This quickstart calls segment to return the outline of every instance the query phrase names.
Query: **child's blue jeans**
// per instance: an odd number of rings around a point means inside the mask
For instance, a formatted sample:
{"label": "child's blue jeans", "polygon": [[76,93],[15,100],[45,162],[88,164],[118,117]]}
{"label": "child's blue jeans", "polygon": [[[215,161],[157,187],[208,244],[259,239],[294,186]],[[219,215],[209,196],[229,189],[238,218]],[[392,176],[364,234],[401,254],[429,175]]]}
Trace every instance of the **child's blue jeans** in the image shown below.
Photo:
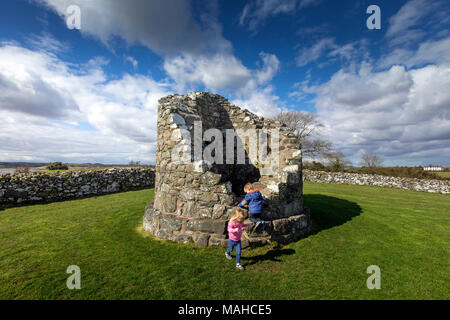
{"label": "child's blue jeans", "polygon": [[231,253],[234,247],[236,247],[236,263],[239,264],[240,264],[241,250],[241,241],[234,241],[230,239],[229,240],[229,246],[227,252],[229,254]]}
{"label": "child's blue jeans", "polygon": [[266,222],[259,217],[261,217],[261,213],[256,213],[254,214],[250,213],[249,216],[250,221],[252,221],[255,225],[257,222],[261,222],[263,224],[263,228],[265,231],[266,227]]}

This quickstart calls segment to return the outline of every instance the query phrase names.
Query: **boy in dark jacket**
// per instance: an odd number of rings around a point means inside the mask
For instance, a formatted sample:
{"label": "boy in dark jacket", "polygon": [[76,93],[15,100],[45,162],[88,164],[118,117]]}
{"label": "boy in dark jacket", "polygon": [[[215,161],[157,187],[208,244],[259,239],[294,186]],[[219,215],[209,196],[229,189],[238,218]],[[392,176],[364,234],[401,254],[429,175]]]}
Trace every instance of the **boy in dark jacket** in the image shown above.
{"label": "boy in dark jacket", "polygon": [[255,230],[257,230],[262,224],[264,229],[266,229],[266,222],[261,219],[261,216],[263,212],[263,202],[264,198],[258,190],[254,190],[252,183],[247,183],[244,187],[244,192],[246,192],[246,195],[243,201],[237,206],[242,207],[248,204],[249,210],[249,217],[252,222],[255,223]]}

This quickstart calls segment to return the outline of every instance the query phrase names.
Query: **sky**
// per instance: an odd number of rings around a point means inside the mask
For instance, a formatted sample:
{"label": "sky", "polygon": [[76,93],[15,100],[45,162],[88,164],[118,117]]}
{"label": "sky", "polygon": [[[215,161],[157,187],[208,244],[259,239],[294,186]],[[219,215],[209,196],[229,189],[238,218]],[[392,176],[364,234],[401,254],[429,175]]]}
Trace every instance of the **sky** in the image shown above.
{"label": "sky", "polygon": [[[374,1],[320,0],[252,0],[248,1],[184,0],[6,0],[0,3],[0,162],[14,161],[124,164],[134,161],[151,164],[155,162],[157,107],[159,99],[170,94],[203,91],[218,93],[237,105],[264,117],[275,117],[280,111],[295,110],[313,112],[324,126],[319,133],[321,138],[329,140],[357,166],[363,153],[374,153],[384,158],[384,165],[450,165],[450,2],[445,0]],[[366,22],[374,12],[366,12],[371,4],[380,8],[380,29],[369,29]],[[79,8],[79,21],[74,8]]]}

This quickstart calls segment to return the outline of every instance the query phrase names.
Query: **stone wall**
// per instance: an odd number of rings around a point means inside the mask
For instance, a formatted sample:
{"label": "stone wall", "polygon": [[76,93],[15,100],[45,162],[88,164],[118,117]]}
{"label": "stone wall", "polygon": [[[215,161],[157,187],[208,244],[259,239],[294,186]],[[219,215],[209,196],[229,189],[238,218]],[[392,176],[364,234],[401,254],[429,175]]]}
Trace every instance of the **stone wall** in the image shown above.
{"label": "stone wall", "polygon": [[324,183],[352,184],[359,185],[387,187],[419,191],[438,193],[449,194],[450,192],[450,180],[435,180],[411,178],[393,177],[378,175],[364,174],[337,172],[327,172],[321,171],[303,170],[303,177],[304,181],[310,181]]}
{"label": "stone wall", "polygon": [[17,204],[39,202],[48,202],[87,197],[110,193],[127,191],[137,189],[154,187],[155,173],[153,169],[147,168],[115,168],[111,169],[82,171],[57,172],[51,173],[32,173],[11,175],[11,174],[0,175],[0,205],[11,204]]}
{"label": "stone wall", "polygon": [[[298,142],[292,133],[278,122],[259,117],[247,110],[243,110],[218,95],[202,92],[195,92],[185,95],[174,95],[163,98],[159,101],[158,116],[158,134],[156,160],[155,199],[147,206],[143,221],[144,229],[160,238],[183,242],[193,241],[197,246],[226,246],[227,240],[226,227],[235,206],[243,197],[243,187],[246,182],[251,182],[266,198],[263,218],[269,221],[267,230],[255,231],[252,222],[243,234],[243,246],[265,245],[269,240],[284,242],[296,240],[306,235],[310,229],[310,216],[308,211],[303,205],[301,169],[301,153],[298,148]],[[232,165],[225,161],[207,161],[195,155],[196,141],[200,143],[201,149],[206,151],[213,141],[202,136],[210,129],[227,140],[218,146],[226,153],[226,141],[236,141]],[[271,146],[267,156],[277,161],[263,161],[260,157],[254,162],[252,148],[261,149],[252,142],[239,134],[252,131],[247,129],[254,129],[263,135],[258,139],[258,144],[264,140]],[[245,164],[236,162],[239,143],[245,150]],[[230,131],[238,136],[227,136]],[[197,129],[201,134],[200,139],[196,134]]]}

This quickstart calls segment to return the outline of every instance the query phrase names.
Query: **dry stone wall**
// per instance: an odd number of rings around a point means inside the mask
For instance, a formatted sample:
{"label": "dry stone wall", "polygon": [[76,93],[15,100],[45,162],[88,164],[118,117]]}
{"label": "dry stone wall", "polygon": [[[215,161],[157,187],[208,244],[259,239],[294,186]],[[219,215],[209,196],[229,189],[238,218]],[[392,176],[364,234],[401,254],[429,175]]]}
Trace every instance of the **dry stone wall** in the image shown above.
{"label": "dry stone wall", "polygon": [[[269,239],[284,243],[299,239],[308,233],[311,225],[309,212],[303,205],[302,189],[301,156],[296,138],[286,127],[275,121],[259,117],[249,111],[240,109],[221,96],[204,92],[195,92],[185,95],[174,95],[163,98],[159,101],[158,116],[158,134],[156,160],[155,199],[147,206],[143,221],[144,229],[158,237],[184,243],[192,241],[199,246],[227,246],[227,233],[226,228],[234,207],[243,197],[243,187],[246,182],[251,182],[266,198],[263,218],[269,221],[267,230],[255,231],[251,221],[243,235],[243,247],[265,245]],[[205,137],[211,130],[225,139],[222,144],[214,145],[226,154],[227,142],[235,141],[232,165],[224,161],[207,161],[195,155],[195,151],[199,143],[201,150],[205,151],[219,140]],[[252,148],[259,150],[261,141],[267,141],[268,158],[277,161],[263,161],[261,156],[254,162]],[[249,132],[254,129],[261,134],[255,147],[255,141],[242,137],[242,133]],[[245,150],[245,163],[238,164],[237,160],[239,143]],[[228,135],[234,132],[238,136]]]}
{"label": "dry stone wall", "polygon": [[450,194],[450,180],[439,180],[421,179],[413,178],[393,177],[378,175],[350,173],[336,172],[331,172],[304,170],[303,175],[304,181],[310,181],[322,183],[329,183],[348,184],[363,185],[395,188],[411,190],[446,194]]}
{"label": "dry stone wall", "polygon": [[149,188],[154,187],[155,173],[153,169],[147,168],[116,168],[112,169],[85,171],[75,171],[48,173],[32,173],[12,175],[10,174],[0,175],[0,205],[11,204],[17,204],[39,202],[48,202],[87,197],[117,192],[121,192],[143,188]]}

